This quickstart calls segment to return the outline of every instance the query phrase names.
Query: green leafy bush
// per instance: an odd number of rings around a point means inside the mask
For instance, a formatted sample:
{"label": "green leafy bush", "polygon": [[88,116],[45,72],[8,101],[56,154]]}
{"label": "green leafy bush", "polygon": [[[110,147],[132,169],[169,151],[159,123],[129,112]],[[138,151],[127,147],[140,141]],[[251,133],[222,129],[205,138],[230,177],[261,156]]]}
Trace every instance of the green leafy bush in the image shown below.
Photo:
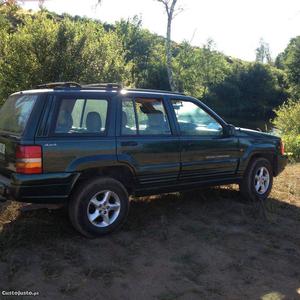
{"label": "green leafy bush", "polygon": [[279,131],[285,144],[286,152],[291,153],[291,158],[298,161],[300,160],[300,101],[295,101],[289,100],[276,110],[275,109],[276,117],[273,122],[274,125]]}

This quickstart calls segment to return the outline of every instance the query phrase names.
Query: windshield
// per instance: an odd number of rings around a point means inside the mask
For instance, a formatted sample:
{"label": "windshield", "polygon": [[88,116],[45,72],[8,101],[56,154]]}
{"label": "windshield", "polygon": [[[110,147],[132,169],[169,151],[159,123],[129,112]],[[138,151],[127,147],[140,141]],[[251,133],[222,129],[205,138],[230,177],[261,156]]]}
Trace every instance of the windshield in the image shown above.
{"label": "windshield", "polygon": [[16,134],[22,134],[24,130],[35,103],[38,96],[36,95],[14,95],[9,97],[3,105],[0,111],[0,131],[10,132]]}

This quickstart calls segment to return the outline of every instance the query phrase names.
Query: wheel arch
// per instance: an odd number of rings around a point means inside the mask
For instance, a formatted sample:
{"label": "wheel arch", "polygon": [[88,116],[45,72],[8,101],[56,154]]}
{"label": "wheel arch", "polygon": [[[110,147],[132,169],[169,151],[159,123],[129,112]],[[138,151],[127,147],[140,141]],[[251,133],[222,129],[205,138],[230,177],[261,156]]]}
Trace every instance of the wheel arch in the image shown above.
{"label": "wheel arch", "polygon": [[99,167],[91,168],[86,169],[81,172],[78,178],[73,187],[73,190],[79,185],[86,181],[88,181],[94,178],[101,177],[109,177],[114,179],[118,181],[123,184],[127,191],[129,195],[134,193],[136,184],[136,177],[134,171],[128,166],[123,164],[121,165],[116,165]]}
{"label": "wheel arch", "polygon": [[255,152],[251,153],[251,154],[248,159],[246,164],[245,164],[243,173],[245,173],[250,166],[251,166],[252,162],[259,158],[264,158],[269,161],[272,167],[272,171],[273,175],[275,175],[276,165],[275,167],[276,160],[276,156],[273,152],[269,151],[267,153],[267,151],[265,152]]}

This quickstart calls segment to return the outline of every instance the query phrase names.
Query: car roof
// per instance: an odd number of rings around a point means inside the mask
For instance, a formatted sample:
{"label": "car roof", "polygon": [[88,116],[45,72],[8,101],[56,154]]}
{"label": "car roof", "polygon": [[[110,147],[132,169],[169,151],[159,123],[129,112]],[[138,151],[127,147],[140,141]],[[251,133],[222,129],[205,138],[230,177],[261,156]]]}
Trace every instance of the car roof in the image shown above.
{"label": "car roof", "polygon": [[201,102],[202,108],[211,114],[223,124],[227,124],[223,119],[204,103],[199,100],[199,99],[188,96],[182,93],[163,90],[146,89],[132,88],[123,88],[121,85],[117,84],[106,83],[82,85],[72,82],[62,82],[57,83],[52,83],[40,85],[38,89],[27,90],[15,93],[12,95],[25,94],[43,94],[47,93],[56,94],[68,94],[81,92],[86,93],[98,93],[120,95],[132,95],[152,97],[155,96],[170,96],[183,99],[192,99]]}
{"label": "car roof", "polygon": [[136,89],[123,89],[119,91],[111,90],[88,89],[82,89],[38,89],[26,90],[15,93],[11,95],[33,94],[63,94],[86,93],[93,93],[106,94],[122,95],[127,96],[125,95],[154,96],[180,96],[183,98],[192,98],[181,93],[179,93],[168,91],[149,90],[145,89],[146,90]]}

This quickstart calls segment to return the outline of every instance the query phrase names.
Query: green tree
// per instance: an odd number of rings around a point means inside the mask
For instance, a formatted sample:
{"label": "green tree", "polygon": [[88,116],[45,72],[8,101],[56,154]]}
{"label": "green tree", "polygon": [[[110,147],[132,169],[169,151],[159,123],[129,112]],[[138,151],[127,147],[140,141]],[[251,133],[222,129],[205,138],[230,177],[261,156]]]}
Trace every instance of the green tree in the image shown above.
{"label": "green tree", "polygon": [[261,38],[259,42],[259,46],[256,50],[256,62],[263,63],[273,64],[272,60],[270,51],[269,44]]}
{"label": "green tree", "polygon": [[51,60],[55,32],[58,26],[52,21],[44,17],[44,14],[37,14],[34,19],[28,16],[25,20],[25,25],[18,28],[16,32],[10,34],[6,39],[5,54],[0,61],[0,85],[2,86],[1,93],[1,99],[5,98],[11,92],[31,87],[45,80],[49,71],[49,63]]}
{"label": "green tree", "polygon": [[225,56],[215,50],[215,44],[213,40],[209,39],[202,49],[202,53],[199,57],[199,62],[197,66],[201,71],[202,75],[204,88],[203,95],[205,97],[210,87],[220,83],[225,79],[227,70],[228,70],[227,66],[228,66]]}
{"label": "green tree", "polygon": [[29,15],[24,18],[22,25],[17,28],[14,32],[8,33],[4,30],[0,31],[1,38],[0,50],[1,54],[0,63],[0,95],[1,99],[5,98],[12,92],[18,90],[27,89],[43,82],[72,80],[82,82],[117,81],[121,82],[126,80],[129,76],[127,67],[125,63],[123,48],[118,36],[115,32],[107,32],[101,24],[88,20],[74,21],[68,17],[58,20],[50,14],[44,11],[32,15]]}
{"label": "green tree", "polygon": [[203,93],[203,83],[199,73],[200,70],[197,67],[199,52],[201,52],[201,49],[192,47],[189,43],[185,41],[179,45],[178,52],[174,61],[174,71],[176,84],[179,90],[180,91],[185,92],[191,95],[198,96],[200,97]]}
{"label": "green tree", "polygon": [[216,85],[224,80],[229,70],[229,65],[224,55],[215,50],[215,46],[213,40],[208,40],[207,44],[202,48],[197,48],[193,47],[187,42],[185,42],[180,45],[178,53],[175,59],[176,80],[180,90],[200,98],[206,96],[212,86]]}
{"label": "green tree", "polygon": [[296,98],[300,98],[300,36],[297,37],[293,39],[292,39],[284,52],[281,56],[281,61],[283,64],[283,66],[287,73],[288,79],[292,89],[291,91],[293,96]]}
{"label": "green tree", "polygon": [[238,116],[245,118],[262,118],[267,119],[271,117],[273,108],[283,103],[287,98],[285,73],[269,65],[264,65],[260,63],[252,63],[234,62],[228,76],[221,82],[212,87],[206,101],[226,115],[232,117]]}
{"label": "green tree", "polygon": [[148,77],[148,70],[149,62],[152,51],[154,44],[153,38],[151,34],[147,31],[141,28],[141,20],[136,16],[131,20],[122,20],[116,23],[115,28],[116,34],[121,38],[124,54],[125,61],[130,69],[130,75],[129,84],[135,86],[141,87],[145,87]]}

